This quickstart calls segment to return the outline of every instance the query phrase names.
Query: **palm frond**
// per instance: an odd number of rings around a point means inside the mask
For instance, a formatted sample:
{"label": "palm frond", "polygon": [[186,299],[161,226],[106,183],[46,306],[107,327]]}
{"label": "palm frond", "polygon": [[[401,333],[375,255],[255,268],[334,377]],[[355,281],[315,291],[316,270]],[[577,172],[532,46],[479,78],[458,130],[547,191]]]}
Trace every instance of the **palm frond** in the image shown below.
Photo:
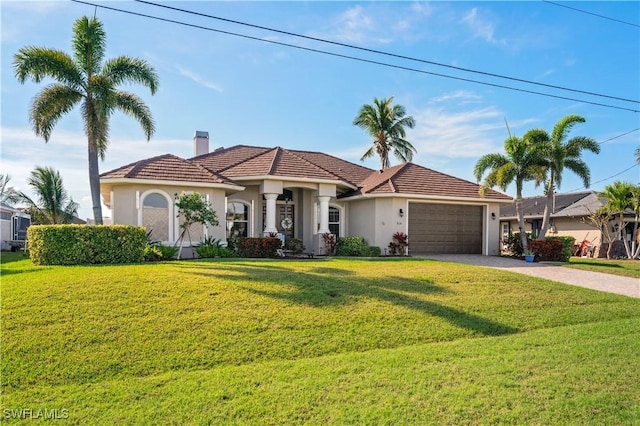
{"label": "palm frond", "polygon": [[143,130],[148,141],[155,131],[155,124],[150,109],[141,98],[131,93],[121,91],[117,91],[114,93],[115,99],[115,107],[127,115],[137,120],[143,129]]}
{"label": "palm frond", "polygon": [[34,98],[29,117],[36,135],[41,136],[48,142],[52,131],[59,119],[67,113],[72,110],[75,105],[80,102],[83,96],[81,92],[79,92],[68,86],[59,84],[53,84],[46,87]]}
{"label": "palm frond", "polygon": [[104,58],[106,46],[106,35],[104,31],[102,23],[96,18],[90,18],[84,16],[75,21],[73,28],[73,41],[72,41],[75,60],[84,73],[87,78],[100,72]]}
{"label": "palm frond", "polygon": [[122,56],[106,61],[104,66],[102,75],[108,78],[112,81],[115,87],[123,83],[130,82],[138,83],[149,88],[152,94],[155,94],[158,89],[159,83],[159,79],[157,74],[153,68],[145,61],[141,59],[125,56]]}
{"label": "palm frond", "polygon": [[64,52],[53,49],[29,46],[20,49],[14,56],[13,66],[16,78],[22,85],[28,78],[36,83],[40,83],[44,78],[49,77],[76,90],[80,90],[83,85],[83,81],[82,74],[70,56]]}

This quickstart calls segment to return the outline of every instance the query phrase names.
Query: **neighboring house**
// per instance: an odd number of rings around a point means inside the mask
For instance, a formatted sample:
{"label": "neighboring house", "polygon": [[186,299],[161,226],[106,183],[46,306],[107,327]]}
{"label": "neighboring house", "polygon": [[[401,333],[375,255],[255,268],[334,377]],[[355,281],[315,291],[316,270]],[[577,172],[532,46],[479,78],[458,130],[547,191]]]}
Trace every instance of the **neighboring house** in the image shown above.
{"label": "neighboring house", "polygon": [[[608,241],[601,231],[588,220],[588,216],[595,212],[606,204],[606,198],[602,198],[594,191],[584,191],[580,192],[555,194],[553,210],[551,216],[551,226],[546,236],[573,236],[578,244],[585,240],[590,242],[594,248]],[[541,228],[546,200],[546,196],[523,198],[523,206],[525,221],[525,231],[531,234],[535,239]],[[503,239],[513,233],[519,232],[515,207],[515,203],[509,205],[505,205],[500,208],[500,219],[501,233]],[[609,223],[610,236],[614,237],[619,224],[616,218]],[[630,241],[633,230],[633,225],[628,225],[626,229],[627,233],[626,237]],[[625,215],[625,222],[633,222],[633,215],[630,211],[630,215]]]}
{"label": "neighboring house", "polygon": [[168,154],[142,160],[101,174],[101,192],[106,205],[111,208],[113,224],[144,225],[151,230],[154,239],[170,243],[175,242],[180,232],[174,201],[175,194],[192,191],[203,194],[218,214],[220,225],[191,231],[195,242],[205,235],[223,240],[238,236],[256,237],[274,233],[302,239],[308,251],[323,254],[321,235],[329,232],[339,236],[363,236],[368,244],[380,247],[384,253],[395,232],[403,232],[409,234],[409,253],[413,255],[435,253],[473,253],[498,256],[500,235],[498,216],[500,207],[513,201],[511,197],[489,189],[482,198],[478,195],[479,185],[411,163],[405,163],[379,172],[324,153],[240,145],[209,152],[208,132],[197,132],[194,138],[195,158],[184,159]]}
{"label": "neighboring house", "polygon": [[31,223],[31,219],[30,215],[18,209],[0,203],[0,249],[5,250],[14,249],[19,246],[23,246],[26,239],[26,229]]}

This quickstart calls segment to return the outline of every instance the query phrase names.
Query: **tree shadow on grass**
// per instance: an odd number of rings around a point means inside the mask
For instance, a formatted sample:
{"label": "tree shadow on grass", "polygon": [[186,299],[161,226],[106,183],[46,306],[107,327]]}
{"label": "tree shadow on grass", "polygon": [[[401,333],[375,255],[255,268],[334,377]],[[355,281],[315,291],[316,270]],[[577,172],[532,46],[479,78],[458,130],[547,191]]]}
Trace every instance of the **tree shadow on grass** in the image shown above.
{"label": "tree shadow on grass", "polygon": [[[428,280],[391,276],[376,278],[357,277],[354,272],[335,268],[314,268],[309,271],[293,270],[275,265],[233,263],[214,267],[201,272],[190,272],[197,275],[224,280],[235,280],[242,281],[241,288],[253,294],[284,301],[318,308],[333,307],[355,303],[362,298],[369,298],[399,306],[431,316],[439,317],[455,326],[469,330],[478,335],[492,336],[516,333],[519,329],[444,304],[440,302],[427,299],[435,295],[446,295],[452,291]],[[216,270],[232,271],[236,274],[216,273]],[[255,281],[256,287],[246,283]],[[339,273],[333,270],[338,269]]]}

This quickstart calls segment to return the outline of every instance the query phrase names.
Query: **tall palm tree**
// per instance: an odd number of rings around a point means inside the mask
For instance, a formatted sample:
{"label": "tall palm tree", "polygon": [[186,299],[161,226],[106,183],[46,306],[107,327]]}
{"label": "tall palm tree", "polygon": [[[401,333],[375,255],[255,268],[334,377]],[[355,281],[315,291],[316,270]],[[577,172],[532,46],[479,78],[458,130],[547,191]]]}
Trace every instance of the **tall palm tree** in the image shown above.
{"label": "tall palm tree", "polygon": [[636,163],[639,164],[640,164],[640,146],[638,147],[637,147],[635,151]]}
{"label": "tall palm tree", "polygon": [[582,152],[586,150],[598,154],[600,150],[600,146],[594,139],[583,136],[577,136],[567,140],[568,135],[575,124],[586,122],[584,118],[578,115],[567,115],[556,123],[550,136],[544,129],[534,129],[528,132],[536,144],[541,144],[544,157],[544,180],[546,188],[546,200],[542,225],[538,239],[543,240],[550,226],[550,218],[553,208],[555,193],[555,189],[561,187],[562,179],[565,168],[575,173],[582,181],[586,189],[590,186],[590,169],[582,158]]}
{"label": "tall palm tree", "polygon": [[58,171],[50,167],[36,167],[31,173],[27,183],[33,190],[38,200],[35,201],[26,194],[21,192],[20,197],[28,206],[28,210],[32,215],[34,222],[45,224],[59,224],[70,223],[75,215],[77,214],[78,204],[73,201],[64,187],[61,175]]}
{"label": "tall palm tree", "polygon": [[28,79],[38,83],[48,76],[56,82],[47,86],[34,98],[29,116],[35,133],[47,142],[55,125],[60,118],[79,104],[88,141],[88,169],[95,224],[102,224],[98,159],[104,159],[109,140],[109,119],[116,109],[138,120],[148,140],[154,132],[155,126],[149,107],[138,96],[116,89],[122,83],[138,83],[149,88],[154,95],[158,87],[158,77],[154,70],[145,60],[123,56],[104,61],[106,37],[101,21],[84,16],[75,21],[73,28],[73,57],[64,52],[48,48],[28,46],[21,49],[14,56],[14,71],[19,82],[23,83]]}
{"label": "tall palm tree", "polygon": [[522,246],[526,250],[528,246],[527,235],[525,231],[524,212],[522,206],[523,202],[522,191],[524,182],[537,179],[541,171],[542,158],[539,148],[530,137],[528,132],[524,137],[510,136],[505,140],[504,146],[505,154],[495,153],[487,154],[480,158],[474,168],[474,175],[477,181],[481,181],[483,175],[488,171],[480,190],[482,196],[486,188],[492,188],[496,186],[505,191],[510,184],[515,183],[516,189],[516,213],[518,220]]}
{"label": "tall palm tree", "polygon": [[626,226],[624,219],[625,212],[636,209],[634,200],[637,190],[634,185],[628,182],[616,181],[614,183],[606,186],[600,195],[608,199],[604,207],[610,214],[618,216],[618,228],[617,239],[623,241],[628,258],[632,258],[632,251],[626,239],[624,230]]}
{"label": "tall palm tree", "polygon": [[19,192],[9,185],[8,187],[11,177],[10,175],[0,174],[0,203],[10,206],[12,206],[20,200]]}
{"label": "tall palm tree", "polygon": [[390,167],[389,155],[392,151],[396,158],[403,162],[411,161],[416,150],[412,144],[406,139],[406,128],[413,128],[415,124],[413,117],[407,116],[404,107],[400,105],[392,105],[393,96],[387,99],[374,98],[374,104],[364,104],[359,112],[358,116],[354,119],[353,124],[366,130],[373,138],[373,145],[361,156],[361,161],[376,154],[380,157],[382,169]]}

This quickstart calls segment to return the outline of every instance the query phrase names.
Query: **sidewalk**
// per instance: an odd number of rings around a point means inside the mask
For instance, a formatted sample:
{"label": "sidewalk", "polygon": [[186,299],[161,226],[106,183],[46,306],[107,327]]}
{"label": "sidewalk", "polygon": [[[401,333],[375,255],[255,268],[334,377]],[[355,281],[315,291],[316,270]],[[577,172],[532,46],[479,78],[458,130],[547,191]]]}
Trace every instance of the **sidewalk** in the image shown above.
{"label": "sidewalk", "polygon": [[575,269],[543,263],[526,263],[521,260],[495,256],[469,255],[429,255],[425,257],[430,259],[474,265],[504,270],[550,280],[576,286],[633,297],[640,298],[640,279]]}

